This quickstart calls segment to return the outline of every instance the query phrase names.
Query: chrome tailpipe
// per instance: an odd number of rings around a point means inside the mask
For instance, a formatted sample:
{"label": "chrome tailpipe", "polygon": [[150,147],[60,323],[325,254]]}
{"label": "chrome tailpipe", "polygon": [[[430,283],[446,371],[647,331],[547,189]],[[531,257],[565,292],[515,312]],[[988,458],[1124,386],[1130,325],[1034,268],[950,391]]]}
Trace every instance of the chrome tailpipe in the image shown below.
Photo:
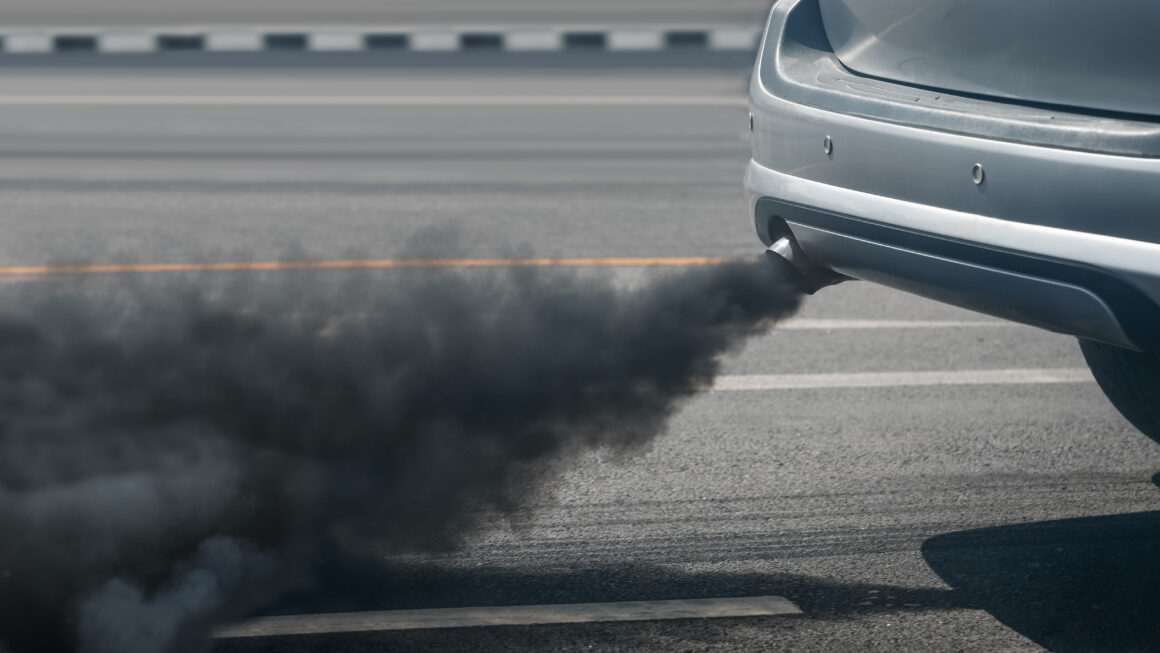
{"label": "chrome tailpipe", "polygon": [[772,243],[766,250],[767,256],[774,256],[788,263],[790,268],[797,274],[796,282],[803,292],[811,295],[824,287],[836,284],[851,279],[843,275],[818,264],[808,258],[794,238],[790,235],[783,235]]}

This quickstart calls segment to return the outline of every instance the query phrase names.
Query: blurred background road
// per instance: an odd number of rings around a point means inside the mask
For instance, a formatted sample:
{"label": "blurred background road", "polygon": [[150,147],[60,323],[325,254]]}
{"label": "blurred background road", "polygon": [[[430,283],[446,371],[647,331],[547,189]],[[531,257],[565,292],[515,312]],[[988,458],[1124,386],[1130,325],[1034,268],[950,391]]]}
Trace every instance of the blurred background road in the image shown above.
{"label": "blurred background road", "polygon": [[441,0],[434,2],[423,0],[245,0],[103,0],[88,2],[77,0],[6,0],[2,21],[8,25],[41,25],[45,24],[100,25],[244,24],[251,23],[347,25],[365,23],[432,24],[493,23],[527,25],[562,23],[756,23],[763,19],[770,5],[769,0],[716,0],[709,2],[694,0],[587,0],[583,2],[564,0]]}
{"label": "blurred background road", "polygon": [[[218,641],[217,651],[562,650],[1148,650],[1157,642],[1156,550],[1160,523],[1160,448],[1132,430],[1086,377],[1073,339],[997,321],[860,282],[827,289],[808,301],[800,317],[727,359],[726,375],[785,375],[785,389],[717,390],[690,403],[651,450],[627,461],[584,458],[533,511],[446,556],[383,559],[373,540],[361,544],[373,556],[355,584],[319,584],[267,608],[267,614],[780,595],[800,606],[802,616],[342,634]],[[0,266],[390,257],[418,251],[430,256],[743,256],[760,252],[739,182],[748,157],[744,92],[748,61],[660,64],[653,58],[545,58],[486,67],[275,65],[93,66],[69,63],[0,71]],[[371,3],[302,4],[287,4],[286,16],[355,20]],[[180,20],[249,20],[223,3],[203,3]],[[159,21],[167,5],[141,0],[107,16]],[[419,20],[425,15],[419,3],[391,3],[378,20]],[[589,3],[624,17],[646,16],[652,3]],[[983,383],[934,383],[920,372],[960,373],[980,372]],[[50,15],[53,4],[24,2],[11,13],[18,21]],[[578,8],[525,10],[513,1],[500,7],[511,15],[561,17]],[[722,20],[761,8],[739,2],[713,4]],[[611,273],[629,283],[661,272],[625,267]],[[665,16],[693,17],[697,2],[670,2]],[[1062,382],[1039,382],[1027,369],[1060,372]],[[15,277],[5,283],[69,283],[69,279]],[[805,384],[807,374],[826,374],[821,386]]]}

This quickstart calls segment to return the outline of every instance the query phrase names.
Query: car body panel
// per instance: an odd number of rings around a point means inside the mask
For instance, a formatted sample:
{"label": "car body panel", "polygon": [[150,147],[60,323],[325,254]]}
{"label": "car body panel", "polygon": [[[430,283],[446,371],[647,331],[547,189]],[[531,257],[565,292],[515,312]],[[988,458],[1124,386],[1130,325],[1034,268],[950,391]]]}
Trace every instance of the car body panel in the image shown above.
{"label": "car body panel", "polygon": [[[779,237],[778,224],[787,225],[805,254],[813,261],[852,278],[873,281],[949,303],[1017,321],[1125,347],[1151,351],[1160,349],[1160,305],[1160,245],[1008,221],[894,199],[816,182],[772,170],[751,161],[745,178],[758,235],[767,246]],[[1085,280],[1065,284],[1083,292],[1057,292],[1057,273],[1029,274],[1003,265],[985,266],[952,252],[957,242],[1042,262],[1077,262],[1117,282],[1130,292],[1109,293],[1098,284]],[[856,216],[868,224],[904,230],[940,242],[911,248],[901,247],[887,238],[861,237],[848,228],[827,228],[781,211],[770,212],[761,202],[768,198],[839,216]],[[1022,305],[1011,301],[1012,279],[999,274],[979,274],[980,267],[1021,277],[1020,287],[1025,293]],[[947,284],[948,272],[934,273],[930,258],[958,266],[961,283]],[[1060,320],[1061,308],[1076,314],[1072,318]],[[964,286],[974,289],[970,298],[964,294]]]}
{"label": "car body panel", "polygon": [[[916,250],[901,256],[898,245],[773,216],[788,226],[808,257],[845,275],[878,281],[975,309],[1122,346],[1156,348],[1147,329],[1160,330],[1160,202],[1160,158],[1067,147],[1068,142],[1049,144],[1007,138],[986,121],[962,120],[960,111],[937,108],[912,124],[891,106],[883,107],[880,81],[831,85],[821,76],[794,77],[790,59],[834,57],[816,37],[794,33],[793,17],[819,21],[818,0],[782,0],[775,5],[751,83],[752,159],[745,179],[759,235],[769,246],[777,228],[756,207],[768,198],[883,226],[931,236]],[[979,285],[968,301],[961,288],[948,288],[945,273],[935,280],[931,260],[957,262],[942,252],[943,243],[965,243],[1030,259],[1059,262],[1031,274],[992,266],[998,274],[976,274],[978,261],[958,260],[963,277]],[[1042,280],[1043,297],[1055,297],[1051,302],[1027,302],[1032,310],[1021,313],[1004,286],[1004,273]],[[1067,280],[1052,277],[1072,263],[1099,273]],[[1092,130],[1104,130],[1106,118],[1090,117]],[[1066,305],[1074,306],[1076,319],[1063,319]],[[995,106],[994,114],[1003,115],[1004,104],[977,100]],[[972,173],[978,163],[984,172],[980,184]],[[879,259],[869,254],[868,246],[879,247]],[[1060,282],[1079,292],[1059,291]]]}
{"label": "car body panel", "polygon": [[935,91],[857,74],[843,65],[831,47],[824,28],[818,0],[786,0],[774,5],[757,70],[764,89],[783,99],[851,115],[998,140],[1067,149],[1128,156],[1160,158],[1160,122],[1135,117],[1099,115],[1071,110],[1034,106],[952,93]]}
{"label": "car body panel", "polygon": [[1160,27],[1160,4],[1152,0],[1116,0],[1112,2],[1077,0],[819,0],[828,40],[844,65],[859,73],[929,87],[1034,102],[1121,112],[1155,115],[1160,106],[1160,41],[1154,36]]}

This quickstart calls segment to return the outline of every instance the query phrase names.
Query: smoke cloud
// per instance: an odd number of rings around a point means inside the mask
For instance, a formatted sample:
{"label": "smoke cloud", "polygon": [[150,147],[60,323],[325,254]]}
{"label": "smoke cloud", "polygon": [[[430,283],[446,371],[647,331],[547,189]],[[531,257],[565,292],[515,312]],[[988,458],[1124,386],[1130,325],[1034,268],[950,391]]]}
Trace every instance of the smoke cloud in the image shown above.
{"label": "smoke cloud", "polygon": [[479,273],[430,272],[293,274],[132,282],[37,281],[6,301],[0,322],[0,651],[202,651],[214,624],[242,615],[308,578],[312,553],[343,538],[368,537],[400,551],[428,551],[455,546],[482,526],[550,488],[551,470],[582,449],[633,451],[661,432],[681,401],[708,387],[718,369],[718,357],[796,310],[800,297],[791,272],[778,260],[762,259],[683,271],[627,291],[605,280],[527,268]]}

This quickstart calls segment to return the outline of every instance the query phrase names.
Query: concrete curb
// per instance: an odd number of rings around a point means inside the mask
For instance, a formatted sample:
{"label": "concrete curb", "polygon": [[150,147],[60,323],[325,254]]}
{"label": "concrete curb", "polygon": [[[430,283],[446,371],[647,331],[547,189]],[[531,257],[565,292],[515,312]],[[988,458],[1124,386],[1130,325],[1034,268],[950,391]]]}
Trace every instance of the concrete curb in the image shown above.
{"label": "concrete curb", "polygon": [[753,51],[760,35],[760,28],[744,25],[707,27],[564,27],[560,28],[418,27],[381,26],[370,28],[315,27],[305,28],[284,27],[270,28],[237,26],[214,28],[18,28],[0,29],[0,52],[7,54],[151,54],[171,52],[252,53],[300,52],[320,53],[357,52],[553,52],[576,51],[643,52],[675,51]]}

